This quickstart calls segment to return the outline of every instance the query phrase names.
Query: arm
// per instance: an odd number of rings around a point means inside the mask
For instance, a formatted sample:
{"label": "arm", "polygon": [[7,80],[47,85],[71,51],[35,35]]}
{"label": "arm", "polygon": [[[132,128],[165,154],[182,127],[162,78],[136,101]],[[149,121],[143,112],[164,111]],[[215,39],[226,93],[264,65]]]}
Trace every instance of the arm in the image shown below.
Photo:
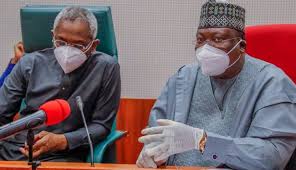
{"label": "arm", "polygon": [[[159,119],[169,119],[170,117],[170,110],[172,110],[173,101],[170,100],[170,97],[175,97],[174,91],[175,89],[175,79],[176,75],[172,76],[167,82],[165,86],[162,90],[160,95],[157,99],[150,113],[149,121],[149,125],[150,127],[157,126],[157,124],[156,120]],[[169,93],[170,91],[170,95]]]}
{"label": "arm", "polygon": [[[100,93],[100,95],[97,99],[96,104],[91,122],[88,122],[88,128],[93,142],[98,143],[102,139],[107,136],[107,135],[110,130],[115,117],[118,110],[120,99],[121,84],[120,77],[120,68],[118,63],[110,65],[110,69],[106,70],[104,77],[104,84]],[[85,128],[80,128],[78,130],[64,134],[68,142],[68,149],[71,150],[84,145],[84,146],[88,147],[87,136],[85,132]]]}
{"label": "arm", "polygon": [[157,145],[151,148],[146,148],[147,157],[151,157],[156,161],[163,160],[171,155],[195,149],[199,152],[203,152],[203,157],[206,159],[218,162],[235,169],[283,169],[287,163],[296,146],[295,140],[296,136],[295,128],[296,124],[295,103],[284,102],[265,107],[257,111],[255,117],[252,122],[246,137],[239,138],[235,138],[223,136],[208,132],[207,135],[206,148],[202,151],[200,147],[203,131],[202,129],[196,128],[175,121],[159,119],[157,122],[159,126],[149,128],[142,130],[143,137],[139,138],[139,141],[147,145],[158,143]]}
{"label": "arm", "polygon": [[288,161],[295,148],[296,142],[295,143],[296,131],[295,133],[296,125],[296,115],[295,113],[296,107],[295,103],[279,103],[277,104],[265,107],[257,111],[249,129],[247,136],[243,138],[234,138],[221,136],[211,133],[206,133],[208,134],[204,156],[208,159],[212,159],[235,169],[283,169]]}
{"label": "arm", "polygon": [[3,73],[0,78],[0,86],[1,88],[3,84],[4,82],[4,81],[9,74],[10,74],[13,69],[15,65],[16,64],[12,64],[11,61],[10,62]]}
{"label": "arm", "polygon": [[8,123],[12,121],[14,115],[18,112],[21,102],[21,101],[24,97],[25,96],[26,82],[24,74],[23,66],[26,64],[25,61],[20,61],[20,63],[16,65],[5,82],[0,90],[0,126],[1,126]]}
{"label": "arm", "polygon": [[[108,66],[106,66],[106,70],[103,77],[104,81],[98,97],[94,96],[97,100],[93,111],[92,120],[88,121],[88,129],[91,137],[94,144],[97,143],[106,136],[110,130],[118,109],[119,104],[120,100],[120,73],[119,66],[116,62],[116,64],[111,64]],[[85,128],[81,128],[74,131],[63,134],[56,134],[49,132],[43,131],[35,136],[35,143],[33,146],[33,157],[37,157],[42,154],[50,152],[54,152],[64,150],[73,150],[79,147],[89,147],[89,145]],[[28,148],[27,147],[23,148],[20,148],[20,150],[24,155],[28,156]]]}
{"label": "arm", "polygon": [[14,58],[11,59],[10,62],[7,67],[3,74],[1,75],[0,80],[0,88],[3,85],[4,81],[6,78],[10,73],[15,65],[24,54],[24,49],[23,44],[22,42],[18,42],[14,47],[14,54],[15,54]]}
{"label": "arm", "polygon": [[149,127],[156,126],[156,120],[161,118],[165,118],[166,117],[167,103],[167,96],[168,86],[166,85],[163,89],[160,96],[159,96],[151,110],[149,120]]}
{"label": "arm", "polygon": [[[246,135],[240,138],[227,137],[207,132],[207,138],[206,147],[203,154],[203,158],[219,162],[235,169],[283,169],[288,160],[295,148],[296,142],[295,137],[296,139],[296,116],[295,112],[296,108],[295,85],[285,82],[272,80],[274,81],[267,87],[265,83],[261,83],[264,89],[264,93],[261,91],[261,100],[257,99],[256,109],[252,110],[253,114],[253,119]],[[162,144],[150,149],[146,152],[148,156],[154,156],[154,160],[158,160],[168,156],[176,152],[180,153],[180,147],[185,151],[189,149],[198,148],[200,139],[198,133],[201,129],[192,127],[182,128],[179,126],[175,131],[171,122],[170,126],[166,126],[162,125],[141,131],[149,134],[139,139],[140,142],[147,144],[158,142]],[[186,128],[188,133],[187,137],[184,137]],[[195,143],[188,143],[192,141]]]}
{"label": "arm", "polygon": [[[150,127],[156,126],[157,124],[157,119],[163,119],[168,117],[168,102],[169,104],[168,97],[168,92],[170,88],[171,85],[174,85],[174,77],[173,77],[169,79],[164,88],[163,88],[161,93],[154,105],[150,113],[149,124]],[[154,143],[156,144],[151,144],[145,145],[140,153],[136,162],[137,166],[141,168],[157,168],[157,166],[161,165],[167,161],[167,159],[161,160],[157,162],[153,160],[153,157],[150,157],[147,153],[147,149],[157,146],[160,143]]]}
{"label": "arm", "polygon": [[[256,97],[256,103],[253,108],[253,118],[246,135],[241,138],[236,138],[224,137],[214,134],[208,133],[208,138],[206,143],[205,156],[209,159],[213,159],[213,155],[216,154],[216,161],[220,162],[232,168],[261,169],[283,169],[287,163],[295,148],[296,144],[296,106],[295,85],[282,71],[270,66],[259,75],[260,84],[257,84],[258,90],[257,94],[260,94],[260,98]],[[224,146],[218,149],[217,145]]]}

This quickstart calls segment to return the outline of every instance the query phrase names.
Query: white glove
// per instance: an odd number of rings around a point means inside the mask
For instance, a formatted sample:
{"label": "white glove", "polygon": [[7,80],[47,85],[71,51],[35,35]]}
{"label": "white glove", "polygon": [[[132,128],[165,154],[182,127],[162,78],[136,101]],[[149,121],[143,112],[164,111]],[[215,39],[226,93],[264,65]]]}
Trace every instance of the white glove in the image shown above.
{"label": "white glove", "polygon": [[[139,142],[144,143],[145,145],[149,144],[153,144],[153,147],[146,148],[146,153],[149,157],[153,157],[155,162],[162,160],[168,159],[168,157],[175,154],[180,153],[194,149],[199,149],[199,144],[202,137],[204,133],[204,130],[196,128],[177,122],[169,120],[163,119],[159,119],[157,122],[159,126],[155,127],[149,128],[142,130],[142,134],[147,136],[139,137]],[[158,143],[158,145],[155,144]]]}
{"label": "white glove", "polygon": [[152,159],[154,158],[150,156],[148,156],[147,152],[147,148],[151,148],[156,146],[160,144],[156,142],[149,144],[144,146],[136,162],[136,165],[140,168],[158,168],[156,167],[166,162],[167,160],[167,159],[156,162]]}

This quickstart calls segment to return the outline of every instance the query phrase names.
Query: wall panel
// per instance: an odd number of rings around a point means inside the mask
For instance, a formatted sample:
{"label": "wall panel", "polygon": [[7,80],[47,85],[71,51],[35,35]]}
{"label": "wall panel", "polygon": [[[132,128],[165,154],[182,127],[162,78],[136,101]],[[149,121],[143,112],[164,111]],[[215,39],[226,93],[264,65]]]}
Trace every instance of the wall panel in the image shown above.
{"label": "wall panel", "polygon": [[117,155],[117,161],[120,163],[128,163],[132,164],[136,162],[137,157],[142,149],[143,145],[138,142],[138,139],[141,135],[141,130],[147,126],[148,119],[150,111],[155,101],[154,99],[130,99],[124,98],[126,99],[121,99],[119,111],[117,117],[117,129],[129,132],[127,136],[121,139],[116,143]]}

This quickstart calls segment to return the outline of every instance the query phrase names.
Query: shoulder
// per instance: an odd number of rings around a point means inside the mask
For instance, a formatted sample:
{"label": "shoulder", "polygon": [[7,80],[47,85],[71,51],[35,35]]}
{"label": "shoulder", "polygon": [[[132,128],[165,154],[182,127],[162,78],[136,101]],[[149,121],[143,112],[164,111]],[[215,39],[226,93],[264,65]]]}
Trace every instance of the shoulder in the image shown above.
{"label": "shoulder", "polygon": [[199,72],[199,67],[197,63],[191,63],[193,64],[188,64],[181,66],[172,76],[171,75],[167,81],[167,85],[174,88],[177,81],[180,82],[185,83],[183,82],[189,83],[195,80],[198,70]]}
{"label": "shoulder", "polygon": [[270,78],[281,79],[286,78],[290,79],[289,78],[282,69],[281,69],[275,65],[271,63],[255,58],[248,55],[246,57],[246,62],[254,68],[257,68],[259,74],[261,74],[265,76],[263,77]]}
{"label": "shoulder", "polygon": [[191,72],[197,72],[199,69],[199,67],[197,63],[190,63],[192,64],[187,64],[180,67],[177,72],[179,74],[185,74]]}
{"label": "shoulder", "polygon": [[275,65],[271,63],[266,62],[259,59],[253,58],[250,61],[252,65],[255,65],[260,68],[259,71],[258,78],[256,78],[260,81],[264,81],[262,80],[268,81],[272,81],[269,83],[287,83],[293,85],[291,86],[295,86],[295,84],[293,82],[283,70]]}
{"label": "shoulder", "polygon": [[118,64],[118,63],[115,57],[109,55],[102,52],[100,52],[96,51],[94,54],[93,53],[91,57],[92,62],[99,64],[105,64],[114,65]]}
{"label": "shoulder", "polygon": [[250,62],[254,65],[259,68],[259,71],[256,77],[254,82],[254,86],[261,90],[260,95],[261,93],[261,98],[263,98],[267,100],[272,101],[276,104],[276,101],[280,101],[284,102],[285,101],[289,102],[296,103],[296,86],[292,80],[285,74],[285,72],[278,67],[273,64],[258,59],[252,58],[251,58]]}
{"label": "shoulder", "polygon": [[111,75],[120,75],[120,68],[119,63],[118,63],[116,58],[107,54],[100,52],[94,52],[91,57],[87,63],[87,67],[91,67],[92,70],[95,70],[99,72],[102,72],[107,75],[113,74]]}
{"label": "shoulder", "polygon": [[184,79],[190,79],[196,76],[197,72],[199,71],[199,67],[197,63],[190,63],[192,64],[187,64],[180,67],[174,75],[169,78],[171,79],[176,78],[178,77]]}
{"label": "shoulder", "polygon": [[286,95],[287,97],[295,103],[296,103],[296,86],[294,82],[285,74],[285,72],[276,66],[271,64],[263,70],[262,71],[261,75],[262,79],[266,82],[266,89],[269,90],[270,93],[277,93]]}
{"label": "shoulder", "polygon": [[97,52],[93,53],[89,61],[88,62],[88,67],[93,67],[91,68],[101,70],[103,68],[109,70],[119,70],[120,68],[119,64],[116,58],[107,54],[106,54],[102,52]]}
{"label": "shoulder", "polygon": [[20,62],[25,65],[29,65],[34,63],[37,62],[42,62],[40,61],[46,62],[52,59],[53,58],[54,58],[53,48],[46,48],[46,49],[35,51],[31,53],[27,53],[21,58]]}

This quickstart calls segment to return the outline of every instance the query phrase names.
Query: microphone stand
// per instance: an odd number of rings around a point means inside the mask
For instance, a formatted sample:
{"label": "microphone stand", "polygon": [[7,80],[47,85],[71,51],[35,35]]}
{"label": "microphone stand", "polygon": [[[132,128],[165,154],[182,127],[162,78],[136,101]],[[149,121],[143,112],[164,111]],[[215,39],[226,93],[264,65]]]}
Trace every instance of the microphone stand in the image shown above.
{"label": "microphone stand", "polygon": [[94,154],[92,141],[90,135],[86,121],[84,114],[83,108],[83,104],[82,100],[80,96],[77,96],[76,98],[76,102],[81,114],[82,118],[85,128],[87,136],[87,137],[89,144],[90,148],[91,160],[91,167],[94,167]]}
{"label": "microphone stand", "polygon": [[31,165],[32,166],[32,170],[37,170],[37,167],[41,165],[41,162],[36,160],[33,160],[33,151],[34,137],[34,133],[32,129],[29,129],[27,133],[27,144],[29,148],[29,152],[28,165]]}

